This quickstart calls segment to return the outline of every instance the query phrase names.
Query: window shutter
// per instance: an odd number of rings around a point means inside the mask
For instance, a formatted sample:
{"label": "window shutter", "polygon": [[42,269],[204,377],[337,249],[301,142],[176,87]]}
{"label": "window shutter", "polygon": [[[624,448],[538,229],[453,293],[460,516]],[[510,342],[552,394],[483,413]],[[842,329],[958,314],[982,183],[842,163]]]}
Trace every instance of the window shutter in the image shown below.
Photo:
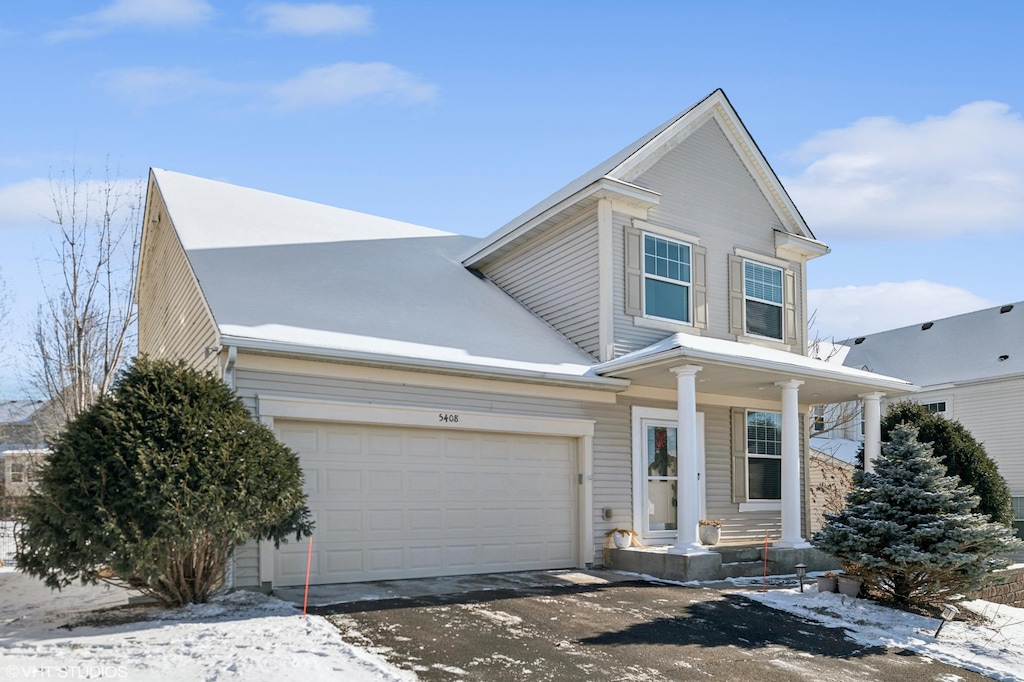
{"label": "window shutter", "polygon": [[642,289],[643,285],[642,266],[642,256],[641,231],[628,227],[624,229],[625,237],[625,311],[626,315],[643,316],[642,303]]}
{"label": "window shutter", "polygon": [[744,275],[742,258],[734,255],[728,255],[729,279],[729,333],[738,336],[744,335],[743,312],[744,290]]}
{"label": "window shutter", "polygon": [[747,489],[746,416],[745,408],[732,408],[732,502],[737,503],[747,502]]}
{"label": "window shutter", "polygon": [[693,311],[692,323],[695,328],[708,329],[707,308],[706,265],[706,248],[698,246],[691,247],[692,263]]}
{"label": "window shutter", "polygon": [[794,271],[790,269],[783,270],[784,280],[784,328],[785,343],[791,345],[797,344],[797,337],[796,292],[796,280]]}

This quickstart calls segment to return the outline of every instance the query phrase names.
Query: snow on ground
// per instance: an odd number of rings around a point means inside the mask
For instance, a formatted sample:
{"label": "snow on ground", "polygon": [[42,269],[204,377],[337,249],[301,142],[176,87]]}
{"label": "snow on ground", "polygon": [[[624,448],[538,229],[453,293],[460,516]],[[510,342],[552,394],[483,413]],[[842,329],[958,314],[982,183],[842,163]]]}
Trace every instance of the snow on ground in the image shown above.
{"label": "snow on ground", "polygon": [[791,613],[831,628],[842,628],[848,631],[848,636],[862,644],[902,648],[939,661],[980,673],[998,680],[1024,680],[1024,609],[978,600],[960,604],[961,611],[970,610],[985,617],[985,623],[969,623],[957,619],[944,625],[937,639],[934,635],[940,623],[938,619],[912,614],[860,599],[854,600],[836,593],[818,593],[815,585],[806,585],[802,595],[797,588],[771,589],[765,593],[753,592],[745,595],[770,607]]}
{"label": "snow on ground", "polygon": [[152,606],[109,610],[127,604],[127,592],[113,587],[73,585],[56,594],[39,581],[8,568],[0,569],[0,664],[2,679],[122,679],[134,682],[193,680],[273,680],[294,678],[351,680],[357,682],[408,682],[416,679],[412,673],[399,670],[372,653],[345,643],[336,629],[322,617],[303,617],[293,605],[257,593],[237,592],[220,598],[211,603],[170,610]]}

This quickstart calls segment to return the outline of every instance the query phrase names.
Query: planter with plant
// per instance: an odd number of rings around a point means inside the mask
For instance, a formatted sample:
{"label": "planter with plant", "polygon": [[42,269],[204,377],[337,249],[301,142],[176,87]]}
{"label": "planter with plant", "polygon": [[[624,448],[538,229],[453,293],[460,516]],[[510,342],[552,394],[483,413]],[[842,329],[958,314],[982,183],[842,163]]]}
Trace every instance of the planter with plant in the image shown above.
{"label": "planter with plant", "polygon": [[834,593],[838,591],[838,574],[833,571],[829,571],[816,578],[818,590],[819,593],[830,592]]}
{"label": "planter with plant", "polygon": [[700,541],[703,545],[717,545],[721,537],[721,530],[722,524],[720,520],[714,519],[710,520],[706,519],[701,519],[698,524],[699,537]]}

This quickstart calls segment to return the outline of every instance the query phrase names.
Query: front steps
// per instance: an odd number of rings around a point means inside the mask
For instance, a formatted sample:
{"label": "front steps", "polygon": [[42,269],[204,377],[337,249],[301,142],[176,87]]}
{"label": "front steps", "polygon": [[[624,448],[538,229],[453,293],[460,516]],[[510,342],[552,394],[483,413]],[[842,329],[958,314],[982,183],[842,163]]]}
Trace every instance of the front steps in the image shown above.
{"label": "front steps", "polygon": [[797,549],[768,547],[766,561],[764,546],[745,545],[741,546],[720,545],[708,548],[708,553],[689,555],[668,554],[668,546],[633,547],[625,549],[606,549],[606,563],[609,568],[639,573],[663,579],[683,581],[708,581],[761,576],[767,571],[767,575],[795,575],[795,566],[800,563],[806,564],[808,572],[839,569],[838,561],[829,555],[813,548]]}

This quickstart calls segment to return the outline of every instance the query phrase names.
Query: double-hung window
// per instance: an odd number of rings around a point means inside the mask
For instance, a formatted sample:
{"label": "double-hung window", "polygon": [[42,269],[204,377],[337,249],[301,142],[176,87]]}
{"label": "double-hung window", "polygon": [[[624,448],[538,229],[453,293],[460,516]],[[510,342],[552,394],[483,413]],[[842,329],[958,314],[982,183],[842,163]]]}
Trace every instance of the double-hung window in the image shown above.
{"label": "double-hung window", "polygon": [[649,234],[643,234],[643,243],[644,315],[678,322],[691,323],[691,248],[688,244]]}
{"label": "double-hung window", "polygon": [[746,442],[748,482],[747,496],[749,500],[781,500],[781,413],[748,410],[746,414],[747,429]]}
{"label": "double-hung window", "polygon": [[752,261],[744,260],[744,287],[745,331],[749,334],[779,340],[783,340],[783,273],[782,269]]}

